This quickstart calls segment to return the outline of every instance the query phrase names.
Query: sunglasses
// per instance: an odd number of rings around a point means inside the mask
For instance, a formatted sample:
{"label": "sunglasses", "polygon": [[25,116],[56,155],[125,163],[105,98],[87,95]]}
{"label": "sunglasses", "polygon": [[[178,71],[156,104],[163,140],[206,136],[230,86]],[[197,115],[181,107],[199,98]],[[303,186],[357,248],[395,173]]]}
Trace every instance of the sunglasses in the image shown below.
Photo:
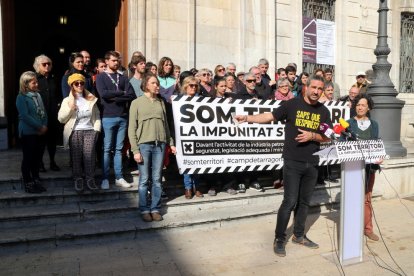
{"label": "sunglasses", "polygon": [[245,81],[248,83],[252,83],[256,81],[255,79],[250,79]]}
{"label": "sunglasses", "polygon": [[203,73],[202,75],[203,77],[210,76],[212,75],[208,73]]}
{"label": "sunglasses", "polygon": [[198,84],[189,84],[189,87],[192,88],[198,88]]}
{"label": "sunglasses", "polygon": [[357,76],[357,78],[364,78],[366,77],[362,75],[358,75],[360,76]]}
{"label": "sunglasses", "polygon": [[42,66],[47,67],[45,66],[49,66],[52,64],[49,62],[45,62],[47,63],[42,63],[41,62]]}
{"label": "sunglasses", "polygon": [[221,68],[216,71],[221,72],[225,70],[224,68]]}
{"label": "sunglasses", "polygon": [[79,81],[77,81],[73,83],[75,86],[84,86],[85,82]]}

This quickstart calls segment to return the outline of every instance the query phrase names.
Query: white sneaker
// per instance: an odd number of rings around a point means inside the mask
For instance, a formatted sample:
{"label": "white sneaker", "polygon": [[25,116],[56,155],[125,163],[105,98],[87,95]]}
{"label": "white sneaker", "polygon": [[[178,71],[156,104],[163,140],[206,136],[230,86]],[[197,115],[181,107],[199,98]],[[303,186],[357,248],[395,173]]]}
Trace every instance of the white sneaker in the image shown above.
{"label": "white sneaker", "polygon": [[106,190],[109,189],[109,181],[107,179],[103,179],[105,180],[102,180],[101,187],[102,190]]}
{"label": "white sneaker", "polygon": [[132,186],[132,184],[127,182],[125,179],[121,178],[119,180],[118,178],[115,182],[115,185],[119,187],[127,188],[131,188]]}

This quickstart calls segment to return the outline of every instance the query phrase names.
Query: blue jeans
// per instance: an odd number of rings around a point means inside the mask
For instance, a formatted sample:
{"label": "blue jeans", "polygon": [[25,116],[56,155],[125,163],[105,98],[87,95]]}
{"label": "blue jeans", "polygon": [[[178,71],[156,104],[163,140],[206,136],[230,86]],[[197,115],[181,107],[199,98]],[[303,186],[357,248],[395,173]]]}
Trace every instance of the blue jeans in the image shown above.
{"label": "blue jeans", "polygon": [[183,176],[184,180],[184,185],[185,189],[191,189],[192,191],[193,185],[196,189],[198,187],[199,181],[199,176],[197,175],[184,174]]}
{"label": "blue jeans", "polygon": [[294,224],[293,233],[296,237],[300,237],[304,236],[305,224],[309,207],[318,175],[318,169],[317,164],[310,163],[285,159],[283,168],[284,190],[284,197],[277,215],[277,223],[275,232],[276,240],[281,241],[286,241],[286,231],[292,210],[294,210]]}
{"label": "blue jeans", "polygon": [[[143,163],[139,163],[138,166],[140,174],[139,179],[139,185],[138,189],[139,195],[139,207],[141,214],[150,213],[160,212],[161,204],[161,194],[162,190],[161,185],[161,179],[165,149],[165,143],[158,143],[158,145],[147,143],[139,145],[140,152],[143,158]],[[150,207],[147,201],[148,185],[150,177],[150,172],[151,174],[152,187],[151,192],[151,203]]]}
{"label": "blue jeans", "polygon": [[115,152],[114,153],[114,162],[113,160],[115,177],[117,179],[123,178],[122,169],[122,151],[125,135],[127,123],[127,119],[123,117],[106,117],[102,119],[102,124],[104,133],[103,158],[103,163],[102,167],[103,179],[108,179],[110,170],[110,163],[111,151]]}

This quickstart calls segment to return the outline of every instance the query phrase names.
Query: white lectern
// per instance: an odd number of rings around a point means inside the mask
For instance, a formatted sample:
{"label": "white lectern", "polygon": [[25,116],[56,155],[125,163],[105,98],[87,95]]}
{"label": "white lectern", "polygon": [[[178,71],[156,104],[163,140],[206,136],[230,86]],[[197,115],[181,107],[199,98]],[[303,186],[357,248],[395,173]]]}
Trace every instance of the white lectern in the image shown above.
{"label": "white lectern", "polygon": [[316,153],[321,159],[329,161],[338,160],[341,162],[341,203],[340,208],[341,212],[340,223],[339,256],[341,264],[345,265],[362,262],[363,258],[363,244],[364,214],[365,188],[365,164],[375,162],[376,160],[389,158],[385,152],[383,141],[379,140],[361,140],[355,141],[337,142],[332,146]]}

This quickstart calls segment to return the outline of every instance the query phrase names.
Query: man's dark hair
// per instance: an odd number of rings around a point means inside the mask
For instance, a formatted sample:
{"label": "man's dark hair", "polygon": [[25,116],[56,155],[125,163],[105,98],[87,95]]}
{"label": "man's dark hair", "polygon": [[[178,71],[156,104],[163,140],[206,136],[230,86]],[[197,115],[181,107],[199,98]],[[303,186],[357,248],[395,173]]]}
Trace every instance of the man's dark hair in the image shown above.
{"label": "man's dark hair", "polygon": [[193,76],[193,73],[190,71],[184,71],[182,72],[181,73],[179,78],[179,82],[181,86],[182,85],[185,78],[191,76]]}
{"label": "man's dark hair", "polygon": [[328,67],[328,68],[325,69],[325,73],[333,73],[332,69]]}
{"label": "man's dark hair", "polygon": [[312,80],[322,81],[320,82],[324,83],[324,87],[322,88],[325,88],[325,81],[323,77],[318,75],[311,75],[308,79],[306,85],[308,88]]}
{"label": "man's dark hair", "polygon": [[279,75],[282,73],[280,72],[286,71],[285,68],[278,68],[277,70],[277,74]]}
{"label": "man's dark hair", "polygon": [[292,66],[287,66],[285,69],[286,74],[288,74],[290,72],[294,72],[296,75],[296,68]]}
{"label": "man's dark hair", "polygon": [[120,58],[120,54],[116,51],[110,50],[112,51],[107,51],[105,54],[104,58],[106,59],[104,60],[109,60],[111,56],[115,57],[119,59]]}
{"label": "man's dark hair", "polygon": [[146,64],[146,58],[143,56],[132,56],[131,59],[130,63],[134,65],[136,65],[140,63],[141,62],[145,62]]}

